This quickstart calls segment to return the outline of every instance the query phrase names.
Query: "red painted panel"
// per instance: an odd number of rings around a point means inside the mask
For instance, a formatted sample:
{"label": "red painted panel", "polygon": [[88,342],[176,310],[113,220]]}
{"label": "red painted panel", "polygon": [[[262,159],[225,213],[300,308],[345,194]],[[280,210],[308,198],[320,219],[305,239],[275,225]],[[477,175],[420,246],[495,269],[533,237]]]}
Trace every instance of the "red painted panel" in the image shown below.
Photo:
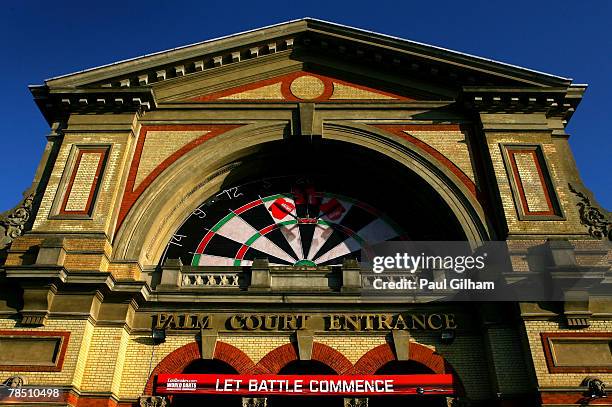
{"label": "red painted panel", "polygon": [[8,330],[0,330],[0,336],[29,337],[42,337],[61,338],[60,347],[55,366],[18,365],[0,365],[0,370],[22,372],[61,372],[64,361],[70,336],[70,332],[58,331],[42,331]]}
{"label": "red painted panel", "polygon": [[253,375],[193,374],[161,374],[157,376],[156,393],[161,395],[172,394],[201,394],[254,395],[268,396],[273,395],[291,395],[295,396],[306,395],[328,396],[333,395],[424,395],[451,395],[455,393],[453,375],[449,374],[384,375]]}

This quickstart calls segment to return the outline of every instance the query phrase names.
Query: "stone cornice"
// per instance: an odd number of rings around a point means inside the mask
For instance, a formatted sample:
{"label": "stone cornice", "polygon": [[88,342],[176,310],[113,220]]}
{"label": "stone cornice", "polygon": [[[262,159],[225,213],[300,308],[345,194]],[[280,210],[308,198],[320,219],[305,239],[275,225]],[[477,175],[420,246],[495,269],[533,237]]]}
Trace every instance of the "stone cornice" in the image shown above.
{"label": "stone cornice", "polygon": [[524,87],[463,86],[460,99],[468,108],[483,113],[531,113],[538,112],[545,113],[547,117],[557,117],[567,123],[575,111],[587,86],[553,87],[540,88]]}
{"label": "stone cornice", "polygon": [[333,23],[309,18],[304,18],[229,36],[139,57],[47,80],[48,86],[83,86],[95,83],[107,85],[118,79],[119,86],[141,85],[148,82],[167,79],[222,65],[290,49],[295,45],[327,49],[337,55],[342,54],[348,57],[356,56],[362,58],[375,60],[381,63],[402,63],[401,59],[408,59],[412,64],[418,59],[469,70],[536,86],[566,86],[572,83],[570,79],[552,75],[492,60],[434,46]]}
{"label": "stone cornice", "polygon": [[118,112],[141,112],[155,108],[156,102],[153,90],[149,87],[123,88],[116,89],[104,88],[57,88],[51,89],[45,85],[29,87],[36,103],[50,125],[56,120],[65,119],[70,113],[95,113]]}
{"label": "stone cornice", "polygon": [[[569,119],[583,92],[570,84],[572,80],[437,47],[313,19],[304,19],[295,21],[133,59],[47,80],[44,85],[30,87],[35,99],[48,121],[74,111],[90,112],[116,110],[124,111],[154,109],[157,105],[152,89],[166,83],[210,73],[221,73],[226,67],[257,63],[272,58],[289,58],[300,60],[312,67],[326,66],[341,70],[344,64],[365,67],[390,74],[398,81],[394,86],[410,86],[414,81],[433,84],[429,91],[437,89],[444,99],[449,99],[472,86],[503,87],[519,86],[523,94],[527,90],[551,92],[554,96],[530,104],[528,96],[526,106],[541,104],[553,114]],[[502,99],[508,97],[512,106],[517,96],[504,92]],[[554,90],[565,90],[567,96],[559,100]],[[496,95],[491,97],[494,102],[499,102]],[[521,95],[517,99],[521,105]]]}

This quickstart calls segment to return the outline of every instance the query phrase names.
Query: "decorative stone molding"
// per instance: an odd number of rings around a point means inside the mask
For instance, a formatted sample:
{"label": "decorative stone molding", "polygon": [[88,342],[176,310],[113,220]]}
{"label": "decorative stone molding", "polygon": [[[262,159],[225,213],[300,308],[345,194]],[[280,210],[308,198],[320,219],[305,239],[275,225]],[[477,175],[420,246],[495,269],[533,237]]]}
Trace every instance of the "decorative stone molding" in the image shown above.
{"label": "decorative stone molding", "polygon": [[34,193],[28,193],[23,199],[15,208],[0,215],[0,250],[7,248],[13,241],[13,240],[22,235],[27,224],[31,217],[34,197]]}
{"label": "decorative stone molding", "polygon": [[604,382],[598,378],[594,377],[586,377],[581,384],[588,387],[588,393],[589,397],[594,398],[603,398],[607,397],[606,387]]}
{"label": "decorative stone molding", "polygon": [[148,86],[127,86],[133,83],[140,83],[140,79],[144,74],[131,80],[121,80],[122,85],[115,88],[104,87],[81,90],[64,89],[51,93],[44,85],[31,86],[30,90],[34,97],[35,101],[43,113],[46,119],[50,121],[70,113],[98,114],[108,112],[137,112],[141,114],[146,111],[156,108],[156,103],[153,91]]}
{"label": "decorative stone molding", "polygon": [[15,375],[17,376],[11,376],[6,379],[2,384],[7,387],[14,388],[21,387],[28,384],[27,379],[26,377]]}
{"label": "decorative stone molding", "polygon": [[257,398],[243,397],[242,400],[242,407],[266,407],[267,405],[267,398]]}
{"label": "decorative stone molding", "polygon": [[168,401],[165,397],[157,396],[141,396],[139,399],[139,406],[142,407],[165,407],[168,405]]}
{"label": "decorative stone molding", "polygon": [[491,113],[524,113],[543,112],[549,117],[553,116],[562,118],[564,120],[569,120],[575,111],[580,101],[580,96],[586,89],[578,84],[568,89],[560,88],[525,88],[521,87],[511,88],[482,86],[463,86],[462,100],[470,107],[482,112]]}
{"label": "decorative stone molding", "polygon": [[586,328],[590,326],[590,315],[576,316],[567,316],[566,314],[567,325],[571,328]]}
{"label": "decorative stone molding", "polygon": [[606,213],[592,203],[585,193],[579,191],[570,184],[568,184],[570,191],[576,195],[580,200],[577,204],[579,210],[580,220],[581,224],[588,228],[589,235],[595,238],[612,240],[612,222],[609,213]]}
{"label": "decorative stone molding", "polygon": [[40,313],[34,314],[28,313],[26,314],[22,312],[21,325],[26,326],[44,326],[47,318],[48,317],[48,313]]}
{"label": "decorative stone molding", "polygon": [[284,50],[289,50],[293,48],[294,38],[286,38],[268,42],[264,45],[256,46],[245,46],[238,50],[228,50],[220,54],[199,56],[201,59],[195,60],[191,59],[179,61],[179,65],[169,66],[164,69],[155,69],[136,72],[129,77],[116,80],[109,82],[98,83],[98,86],[103,87],[120,88],[126,83],[137,83],[145,87],[150,81],[143,82],[137,79],[145,76],[152,79],[153,82],[161,82],[166,80],[191,74],[213,68],[223,66],[224,62],[231,63],[236,63],[241,61],[243,56],[251,59],[275,53]]}
{"label": "decorative stone molding", "polygon": [[344,398],[344,407],[368,407],[368,398]]}
{"label": "decorative stone molding", "polygon": [[197,273],[193,274],[183,274],[181,284],[184,287],[239,287],[239,281],[240,277],[239,273]]}

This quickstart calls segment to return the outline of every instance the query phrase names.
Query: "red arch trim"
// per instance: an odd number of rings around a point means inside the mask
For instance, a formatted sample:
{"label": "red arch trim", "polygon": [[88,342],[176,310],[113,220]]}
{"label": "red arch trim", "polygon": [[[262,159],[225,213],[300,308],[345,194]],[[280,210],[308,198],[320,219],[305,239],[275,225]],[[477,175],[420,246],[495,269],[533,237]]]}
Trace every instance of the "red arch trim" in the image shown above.
{"label": "red arch trim", "polygon": [[[389,344],[383,344],[372,349],[362,356],[355,364],[355,374],[373,374],[387,363],[396,360],[395,354],[392,348]],[[443,357],[427,347],[417,343],[411,342],[409,346],[409,359],[417,362],[427,367],[437,374],[452,373],[448,370],[453,368],[445,361]]]}
{"label": "red arch trim", "polygon": [[[283,367],[289,363],[299,359],[294,344],[283,345],[269,352],[256,364],[241,350],[229,344],[219,341],[216,345],[214,359],[222,361],[230,365],[240,374],[278,374]],[[396,360],[395,354],[390,344],[384,344],[370,350],[358,360],[354,366],[342,353],[326,345],[316,342],[313,343],[312,360],[318,361],[327,365],[339,375],[348,374],[372,374],[389,362]],[[148,395],[152,394],[154,379],[157,375],[167,373],[180,373],[192,362],[201,358],[200,348],[197,342],[192,342],[177,349],[166,356],[155,368],[149,377],[145,387],[144,394]],[[452,367],[442,356],[436,353],[431,349],[417,343],[410,343],[409,355],[410,359],[422,364],[438,374],[449,373],[455,376],[458,396],[464,395],[465,393],[462,383]]]}
{"label": "red arch trim", "polygon": [[[452,366],[439,354],[427,347],[417,343],[411,342],[409,346],[409,360],[415,361],[427,367],[437,374],[453,374],[455,379],[457,395],[462,396],[466,394],[462,383]],[[387,363],[397,360],[395,354],[392,348],[389,344],[382,344],[372,349],[362,356],[356,363],[354,367],[354,373],[357,374],[369,375],[373,374]]]}
{"label": "red arch trim", "polygon": [[[162,359],[152,372],[146,384],[144,394],[148,395],[152,394],[154,379],[158,374],[176,373],[180,373],[193,361],[201,359],[201,354],[199,346],[197,342],[192,342],[175,350]],[[249,356],[239,349],[229,344],[218,341],[215,348],[214,359],[222,361],[233,367],[239,374],[250,374],[261,373]]]}
{"label": "red arch trim", "polygon": [[456,165],[448,158],[437,150],[421,140],[406,133],[406,131],[415,130],[430,131],[453,130],[461,130],[461,125],[376,125],[374,126],[389,132],[407,141],[430,154],[438,161],[452,172],[465,186],[475,198],[479,198],[480,192],[474,182]]}
{"label": "red arch trim", "polygon": [[[342,353],[326,345],[315,342],[313,345],[311,359],[323,363],[331,368],[338,374],[353,374],[353,365]],[[257,365],[262,372],[273,374],[278,374],[282,368],[291,362],[299,359],[294,344],[286,344],[271,351],[260,360]]]}

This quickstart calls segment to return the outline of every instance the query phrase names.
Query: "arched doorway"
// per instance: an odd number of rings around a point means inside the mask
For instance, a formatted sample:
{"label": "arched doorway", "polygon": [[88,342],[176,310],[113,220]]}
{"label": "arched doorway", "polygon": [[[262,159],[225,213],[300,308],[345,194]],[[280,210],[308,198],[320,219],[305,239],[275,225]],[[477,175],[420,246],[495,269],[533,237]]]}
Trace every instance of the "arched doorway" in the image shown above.
{"label": "arched doorway", "polygon": [[[343,407],[343,398],[330,396],[273,396],[268,398],[268,407],[309,407],[313,406],[322,407]],[[298,360],[294,360],[283,367],[278,373],[280,375],[336,375],[336,371],[324,363],[319,361],[313,360],[306,361]]]}
{"label": "arched doorway", "polygon": [[[173,395],[171,407],[184,407],[200,405],[205,406],[241,407],[242,403],[242,397],[238,396],[218,395]],[[224,362],[216,359],[210,360],[199,359],[192,362],[183,369],[182,374],[238,374],[235,368]]]}
{"label": "arched doorway", "polygon": [[[404,375],[427,374],[452,374],[455,395],[460,396],[465,394],[461,381],[452,366],[446,361],[444,357],[428,347],[415,342],[409,342],[409,360],[398,360],[391,344],[380,345],[370,350],[355,363],[355,373],[369,375]],[[447,407],[447,397],[428,394],[415,396],[382,396],[369,398],[369,406],[380,407],[392,406],[443,407]]]}

